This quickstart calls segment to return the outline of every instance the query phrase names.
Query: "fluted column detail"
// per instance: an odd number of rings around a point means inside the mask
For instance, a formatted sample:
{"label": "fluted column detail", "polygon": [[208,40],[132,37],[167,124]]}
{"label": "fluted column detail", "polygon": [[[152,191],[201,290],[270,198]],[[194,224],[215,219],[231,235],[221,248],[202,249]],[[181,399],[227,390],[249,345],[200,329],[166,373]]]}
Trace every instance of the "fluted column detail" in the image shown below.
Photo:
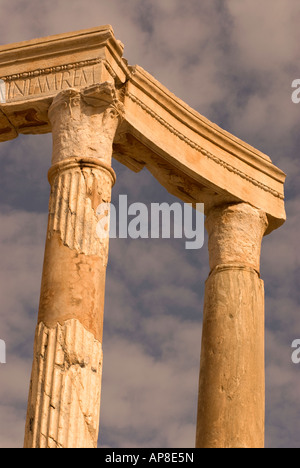
{"label": "fluted column detail", "polygon": [[115,181],[115,174],[113,170],[102,162],[96,159],[90,158],[81,159],[77,158],[73,158],[62,162],[53,166],[49,172],[49,179],[51,186],[51,191],[49,207],[49,216],[48,237],[52,237],[54,233],[59,233],[61,241],[72,250],[89,255],[98,255],[106,261],[108,254],[108,237],[100,239],[97,234],[97,225],[99,221],[97,214],[97,208],[100,203],[109,203],[111,198],[111,188]]}
{"label": "fluted column detail", "polygon": [[52,164],[48,176],[51,187],[48,224],[37,328],[35,340],[34,358],[28,404],[25,438],[25,448],[97,448],[99,419],[102,366],[102,341],[106,270],[108,259],[109,238],[108,233],[100,239],[97,234],[97,225],[100,220],[96,210],[101,203],[110,203],[112,186],[115,182],[115,174],[111,166],[113,139],[119,123],[122,107],[117,98],[115,89],[111,83],[104,83],[80,91],[71,89],[62,92],[54,100],[49,112],[53,136],[53,151]]}
{"label": "fluted column detail", "polygon": [[61,448],[65,447],[74,448],[81,446],[92,448],[97,446],[99,418],[99,403],[101,388],[102,366],[102,345],[93,335],[84,328],[78,320],[68,320],[62,325],[58,324],[53,328],[48,327],[43,323],[39,324],[36,331],[31,390],[31,403],[28,409],[28,427],[25,445],[34,448]]}

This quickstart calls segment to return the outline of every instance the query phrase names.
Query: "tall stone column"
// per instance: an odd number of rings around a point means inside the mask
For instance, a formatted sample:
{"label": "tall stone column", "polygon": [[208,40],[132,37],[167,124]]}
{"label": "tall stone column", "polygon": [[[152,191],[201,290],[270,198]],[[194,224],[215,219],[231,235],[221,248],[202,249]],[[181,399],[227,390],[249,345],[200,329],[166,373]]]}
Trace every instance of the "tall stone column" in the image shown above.
{"label": "tall stone column", "polygon": [[200,448],[260,448],[264,446],[265,384],[264,357],[264,286],[259,274],[261,242],[268,224],[266,214],[245,203],[232,205],[225,205],[213,208],[207,213],[206,226],[209,236],[210,275],[206,283],[200,371],[198,411],[196,446]]}
{"label": "tall stone column", "polygon": [[111,167],[112,145],[122,110],[112,84],[104,83],[80,91],[72,89],[61,92],[54,100],[49,111],[53,137],[53,157],[49,177],[51,192],[49,207],[49,217],[37,328],[35,337],[34,356],[27,415],[25,441],[25,448],[97,448],[100,405],[100,397],[102,366],[102,336],[105,278],[108,255],[108,236],[102,239],[97,236],[96,229],[99,220],[96,211],[100,203],[110,203],[111,189],[115,181],[115,174]]}

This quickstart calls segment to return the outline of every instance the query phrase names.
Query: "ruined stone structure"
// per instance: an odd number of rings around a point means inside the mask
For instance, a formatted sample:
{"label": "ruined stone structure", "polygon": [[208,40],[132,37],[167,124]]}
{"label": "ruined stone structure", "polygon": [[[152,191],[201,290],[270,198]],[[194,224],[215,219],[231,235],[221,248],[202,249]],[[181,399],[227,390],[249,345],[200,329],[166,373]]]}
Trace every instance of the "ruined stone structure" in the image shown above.
{"label": "ruined stone structure", "polygon": [[168,191],[187,203],[205,203],[206,225],[209,236],[210,274],[206,284],[201,360],[196,447],[264,447],[264,286],[260,276],[260,252],[262,238],[284,223],[285,217],[283,187],[286,175],[273,165],[270,158],[207,120],[175,96],[139,66],[130,67],[123,57],[123,45],[116,40],[110,26],[96,28],[0,47],[0,76],[5,96],[0,107],[0,142],[14,139],[20,134],[38,134],[53,132],[53,155],[48,177],[51,187],[46,245],[25,436],[25,447],[97,447],[102,365],[102,331],[106,267],[108,259],[108,239],[100,240],[96,234],[97,217],[96,208],[102,202],[109,202],[116,177],[110,163],[113,157],[137,173],[145,166]]}

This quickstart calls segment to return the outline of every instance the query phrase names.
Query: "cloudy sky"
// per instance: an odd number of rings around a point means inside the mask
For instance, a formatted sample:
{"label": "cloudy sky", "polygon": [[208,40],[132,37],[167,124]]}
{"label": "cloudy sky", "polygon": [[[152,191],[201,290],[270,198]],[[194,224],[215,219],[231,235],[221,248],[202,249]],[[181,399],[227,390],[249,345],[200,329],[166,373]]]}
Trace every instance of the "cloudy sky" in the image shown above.
{"label": "cloudy sky", "polygon": [[[300,106],[291,102],[292,81],[300,77],[299,0],[85,0],[0,0],[0,43],[4,44],[107,24],[112,24],[116,35],[125,45],[124,55],[131,65],[139,64],[196,110],[227,130],[266,153],[287,174],[286,193],[287,222],[283,227],[266,238],[263,243],[262,272],[266,288],[266,446],[271,447],[300,447],[300,367],[291,362],[291,342],[300,337],[299,238],[299,184]],[[184,240],[117,240],[111,240],[107,284],[104,331],[104,367],[99,447],[194,447],[204,282],[208,274],[207,241],[201,250],[184,250]],[[0,447],[22,447],[36,320],[47,218],[49,190],[47,174],[51,159],[51,137],[45,136],[24,136],[0,145],[0,338],[7,343],[7,364],[0,367]],[[146,170],[137,175],[114,161],[118,180],[114,190],[113,201],[121,194],[127,194],[130,202],[175,201]]]}

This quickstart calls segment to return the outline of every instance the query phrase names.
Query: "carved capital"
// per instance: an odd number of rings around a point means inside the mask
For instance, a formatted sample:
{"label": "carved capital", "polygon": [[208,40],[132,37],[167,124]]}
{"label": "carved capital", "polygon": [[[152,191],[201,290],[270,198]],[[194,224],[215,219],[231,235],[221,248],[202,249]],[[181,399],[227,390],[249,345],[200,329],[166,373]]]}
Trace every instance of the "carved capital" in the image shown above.
{"label": "carved capital", "polygon": [[76,157],[82,158],[87,157],[97,158],[110,165],[112,154],[112,147],[115,134],[123,114],[123,106],[117,97],[117,93],[113,84],[109,82],[105,82],[100,84],[90,86],[80,91],[72,88],[60,92],[54,99],[49,109],[49,118],[52,127],[53,141],[53,154],[52,163],[54,164],[65,159]]}
{"label": "carved capital", "polygon": [[256,270],[259,274],[260,268],[260,264],[261,244],[263,236],[268,226],[268,222],[266,214],[260,210],[245,203],[236,203],[238,204],[223,205],[212,208],[209,212],[205,223],[209,236],[209,243],[208,241],[210,266],[211,270],[223,268],[248,268]]}

